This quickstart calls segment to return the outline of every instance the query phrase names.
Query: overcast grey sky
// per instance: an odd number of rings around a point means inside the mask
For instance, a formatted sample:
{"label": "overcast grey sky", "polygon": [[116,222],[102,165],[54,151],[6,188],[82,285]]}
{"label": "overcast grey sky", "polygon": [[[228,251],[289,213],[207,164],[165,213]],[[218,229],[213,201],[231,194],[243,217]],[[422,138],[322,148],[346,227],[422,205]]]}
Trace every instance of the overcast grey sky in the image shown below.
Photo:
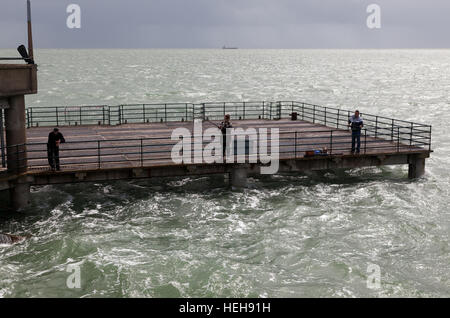
{"label": "overcast grey sky", "polygon": [[[225,45],[243,48],[450,48],[450,0],[247,0],[41,0],[32,0],[33,22],[35,46],[41,48],[217,48]],[[1,0],[0,11],[0,48],[15,48],[20,43],[26,43],[26,0]],[[67,16],[66,9],[71,2],[81,6],[81,29],[69,29],[66,25]],[[373,2],[381,7],[381,29],[369,29],[366,24],[367,16],[366,7]]]}

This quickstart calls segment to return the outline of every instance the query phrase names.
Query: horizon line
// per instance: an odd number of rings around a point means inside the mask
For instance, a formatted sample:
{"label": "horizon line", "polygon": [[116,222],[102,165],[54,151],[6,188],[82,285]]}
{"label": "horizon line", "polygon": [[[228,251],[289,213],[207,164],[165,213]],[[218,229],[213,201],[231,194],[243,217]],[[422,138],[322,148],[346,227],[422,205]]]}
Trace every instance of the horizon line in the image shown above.
{"label": "horizon line", "polygon": [[[450,47],[398,47],[376,48],[332,48],[334,47],[326,48],[251,48],[239,47],[233,50],[228,50],[221,47],[181,47],[177,48],[171,47],[134,47],[130,48],[120,47],[84,47],[80,48],[62,47],[35,47],[34,49],[40,50],[41,49],[45,50],[50,49],[55,50],[59,49],[72,50],[136,50],[222,50],[226,51],[253,50],[446,50],[450,49]],[[0,47],[1,50],[16,50],[16,48],[8,47]]]}

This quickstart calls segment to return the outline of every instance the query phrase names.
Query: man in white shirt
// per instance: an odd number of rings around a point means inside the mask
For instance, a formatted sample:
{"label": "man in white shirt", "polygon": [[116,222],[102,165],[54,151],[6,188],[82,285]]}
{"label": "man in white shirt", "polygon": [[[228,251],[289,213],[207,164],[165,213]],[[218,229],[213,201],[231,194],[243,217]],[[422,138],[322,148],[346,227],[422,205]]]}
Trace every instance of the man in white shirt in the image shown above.
{"label": "man in white shirt", "polygon": [[361,143],[360,140],[361,134],[361,130],[364,126],[364,124],[363,120],[360,115],[360,111],[356,110],[354,115],[349,118],[348,125],[349,129],[351,126],[352,134],[352,148],[351,152],[359,154],[360,152],[360,147]]}

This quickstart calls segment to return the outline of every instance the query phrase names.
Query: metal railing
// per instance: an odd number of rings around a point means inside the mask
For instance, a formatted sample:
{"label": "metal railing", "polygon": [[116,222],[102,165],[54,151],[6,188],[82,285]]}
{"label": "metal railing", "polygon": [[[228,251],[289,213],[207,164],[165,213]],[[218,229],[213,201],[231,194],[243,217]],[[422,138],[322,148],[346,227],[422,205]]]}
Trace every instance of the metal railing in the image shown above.
{"label": "metal railing", "polygon": [[[172,141],[169,137],[150,138],[97,140],[78,142],[68,142],[62,145],[60,151],[60,164],[63,169],[88,169],[92,170],[125,167],[149,167],[159,164],[169,165],[174,164],[172,157],[172,147],[180,141]],[[299,130],[279,133],[279,159],[294,159],[313,156],[332,156],[348,154],[351,146],[351,140],[349,132],[341,129],[326,129],[322,130]],[[29,143],[7,147],[7,151],[13,154],[14,165],[17,173],[26,169],[35,170],[44,170],[49,169],[46,143]],[[419,148],[402,143],[402,135],[397,133],[394,136],[394,142],[369,137],[369,129],[363,129],[361,135],[361,154],[377,153],[408,153],[425,151]],[[191,155],[182,154],[185,163],[193,163],[195,155],[202,153],[209,142],[203,141],[199,144],[193,135],[190,143]],[[249,144],[246,154],[235,154],[235,159],[239,155],[244,155],[248,161],[252,158],[255,163],[259,162],[260,153],[249,150],[254,148]],[[270,155],[273,148],[269,137],[267,150]],[[251,143],[255,136],[247,133],[245,137]],[[23,164],[27,159],[27,165]],[[221,152],[222,148],[216,151]]]}
{"label": "metal railing", "polygon": [[[305,103],[292,101],[267,102],[261,101],[259,102],[228,102],[195,104],[183,103],[147,104],[135,104],[112,106],[103,105],[95,106],[32,107],[27,109],[26,113],[27,121],[27,127],[48,126],[95,125],[117,125],[135,123],[176,122],[191,121],[195,119],[212,120],[222,119],[225,114],[230,114],[233,120],[258,119],[275,120],[288,117],[293,113],[297,113],[299,119],[305,121],[339,129],[346,129],[351,111]],[[431,135],[432,127],[428,125],[363,113],[362,114],[366,131],[369,137],[381,138],[394,142],[398,136],[401,142],[405,142],[411,146],[427,147],[431,151]]]}
{"label": "metal railing", "polygon": [[34,107],[26,108],[26,122],[28,128],[42,126],[66,126],[89,125],[117,125],[133,123],[154,123],[156,122],[191,121],[195,119],[207,119],[211,120],[222,119],[225,114],[229,114],[235,119],[281,119],[280,103],[260,101],[262,102],[230,102],[193,104],[189,103],[134,104],[127,104],[114,106],[100,105],[77,106]]}
{"label": "metal railing", "polygon": [[[364,113],[360,113],[364,121],[364,126],[367,136],[406,144],[406,145],[425,148],[431,151],[431,142],[432,126],[413,122],[389,118],[381,116]],[[286,114],[296,112],[300,120],[302,120],[322,125],[339,129],[347,129],[349,119],[353,112],[336,108],[320,106],[301,102],[280,102],[282,111],[282,116],[286,116]]]}
{"label": "metal railing", "polygon": [[[187,103],[145,104],[137,104],[113,106],[102,105],[98,106],[58,107],[27,108],[27,127],[46,126],[92,125],[116,125],[136,123],[155,123],[175,121],[191,121],[195,119],[220,120],[226,114],[230,114],[233,120],[259,119],[274,120],[291,117],[296,112],[298,120],[315,124],[308,127],[287,132],[280,132],[280,158],[299,158],[317,150],[327,149],[323,155],[329,156],[350,153],[351,140],[347,122],[353,112],[340,109],[293,101],[280,101],[278,102],[236,102],[191,104]],[[167,137],[152,138],[84,141],[80,142],[68,142],[61,149],[60,159],[62,167],[77,166],[84,166],[95,169],[104,168],[113,165],[150,166],[158,162],[170,163],[172,146],[176,144]],[[432,126],[363,113],[364,125],[361,135],[361,153],[379,152],[392,153],[418,151],[431,151],[431,140]],[[38,169],[48,167],[46,143],[29,143],[25,145],[16,145],[2,148],[4,153],[13,153],[9,160],[18,160],[13,164],[18,170],[26,168]],[[28,158],[28,163],[25,167],[21,162]]]}

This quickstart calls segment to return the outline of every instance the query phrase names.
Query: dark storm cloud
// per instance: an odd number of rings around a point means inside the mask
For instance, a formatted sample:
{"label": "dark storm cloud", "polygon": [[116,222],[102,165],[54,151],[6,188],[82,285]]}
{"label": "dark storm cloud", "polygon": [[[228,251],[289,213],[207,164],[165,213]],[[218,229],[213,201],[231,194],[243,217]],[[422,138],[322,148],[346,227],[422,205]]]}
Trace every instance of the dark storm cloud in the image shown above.
{"label": "dark storm cloud", "polygon": [[[171,48],[215,48],[224,45],[234,45],[245,48],[373,48],[408,47],[450,47],[450,40],[447,34],[450,26],[450,0],[422,1],[418,0],[255,0],[47,0],[33,0],[33,24],[36,47],[75,48],[107,47],[128,48],[166,47]],[[0,11],[0,47],[14,47],[25,41],[25,0],[2,0]],[[80,4],[82,11],[82,28],[77,31],[66,28],[66,7],[71,3]],[[382,29],[371,30],[366,27],[366,7],[372,3],[380,4],[382,11]]]}

